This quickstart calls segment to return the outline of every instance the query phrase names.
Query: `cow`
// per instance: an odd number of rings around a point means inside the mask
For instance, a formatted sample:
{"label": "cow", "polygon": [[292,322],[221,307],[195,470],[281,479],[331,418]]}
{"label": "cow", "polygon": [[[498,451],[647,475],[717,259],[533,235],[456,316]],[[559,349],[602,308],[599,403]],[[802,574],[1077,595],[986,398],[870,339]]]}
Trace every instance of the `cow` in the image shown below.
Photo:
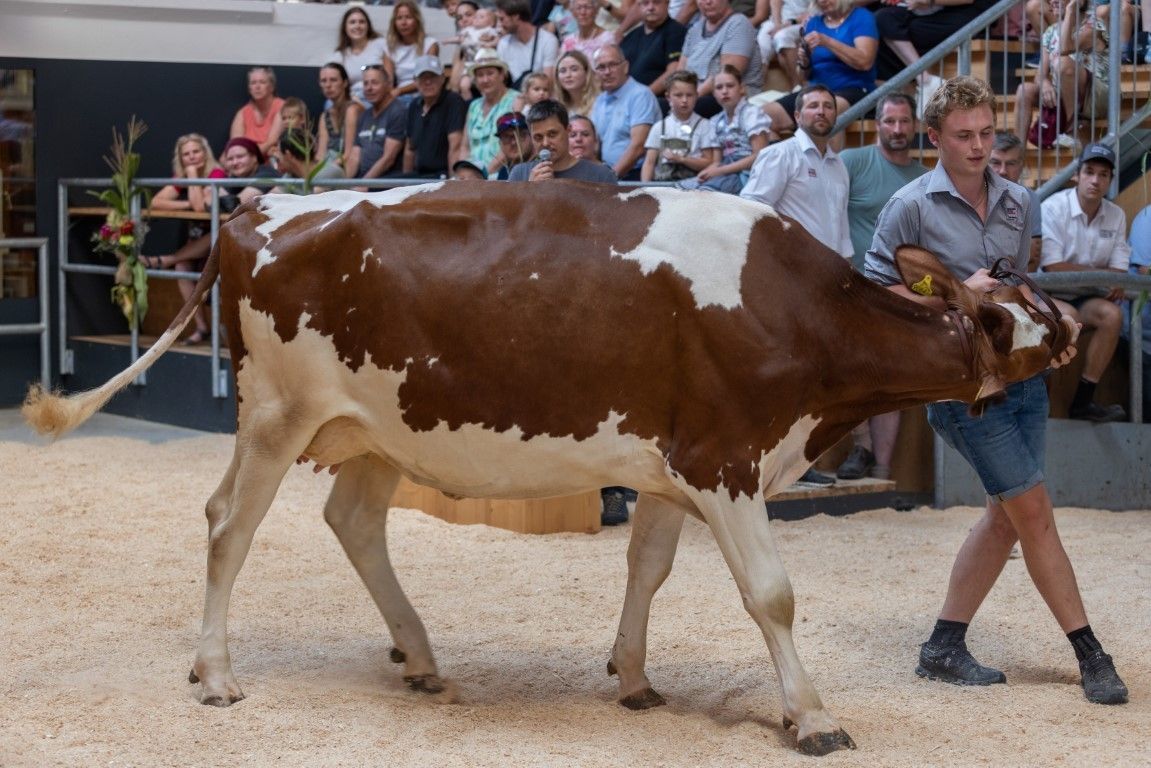
{"label": "cow", "polygon": [[202,703],[224,707],[244,698],[230,665],[226,626],[230,593],[256,530],[287,471],[301,455],[321,465],[341,465],[323,514],[384,616],[410,687],[433,694],[445,690],[422,622],[402,591],[388,559],[385,526],[390,498],[402,476],[456,497],[537,499],[621,484],[638,490],[620,629],[608,661],[623,705],[641,709],[664,703],[645,675],[646,631],[652,597],[669,573],[685,514],[696,516],[712,530],[746,607],[766,638],[781,684],[785,727],[796,726],[799,751],[820,755],[856,745],[822,704],[792,644],[793,592],[776,550],[763,500],[794,482],[821,453],[869,415],[949,398],[977,403],[1042,370],[1074,341],[1074,325],[1045,318],[1014,286],[978,296],[953,278],[932,254],[915,247],[900,247],[896,260],[907,285],[945,297],[949,312],[917,304],[870,283],[800,226],[761,204],[726,195],[568,183],[534,185],[451,182],[366,194],[341,190],[313,196],[267,195],[240,208],[224,226],[193,295],[157,342],[138,361],[97,389],[66,398],[32,389],[23,409],[30,424],[59,436],[90,416],[173,345],[218,275],[239,411],[234,456],[207,506],[209,542],[203,631],[189,680],[201,684]]}

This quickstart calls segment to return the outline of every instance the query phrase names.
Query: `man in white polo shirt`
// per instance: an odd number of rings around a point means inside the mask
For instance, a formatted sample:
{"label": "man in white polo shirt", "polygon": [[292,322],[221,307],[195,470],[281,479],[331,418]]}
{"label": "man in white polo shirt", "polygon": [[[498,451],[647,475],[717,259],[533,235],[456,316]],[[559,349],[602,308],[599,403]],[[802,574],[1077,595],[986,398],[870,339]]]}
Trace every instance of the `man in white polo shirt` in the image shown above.
{"label": "man in white polo shirt", "polygon": [[[794,116],[797,128],[792,138],[769,146],[760,152],[740,197],[772,205],[778,213],[794,219],[819,241],[850,261],[853,254],[847,210],[850,181],[848,172],[837,154],[828,144],[837,116],[837,107],[834,94],[824,85],[813,84],[804,88],[797,96]],[[798,480],[800,485],[829,486],[835,484],[835,478],[811,468]]]}
{"label": "man in white polo shirt", "polygon": [[834,95],[825,85],[812,84],[800,91],[796,101],[795,119],[797,128],[792,138],[769,146],[761,151],[739,196],[771,205],[780,213],[796,220],[813,236],[846,259],[851,259],[853,254],[847,210],[850,182],[848,171],[838,155],[828,144],[837,116],[837,107]]}
{"label": "man in white polo shirt", "polygon": [[[1126,217],[1122,208],[1105,199],[1113,177],[1116,158],[1113,150],[1103,144],[1093,143],[1084,148],[1075,180],[1076,186],[1054,194],[1042,203],[1042,253],[1040,265],[1043,271],[1059,272],[1076,271],[1109,271],[1123,274],[1127,272],[1131,251],[1126,239]],[[1070,418],[1102,422],[1126,420],[1126,411],[1120,404],[1100,405],[1094,401],[1095,387],[1114,354],[1121,330],[1123,289],[1111,287],[1104,296],[1085,288],[1058,295],[1056,300],[1061,310],[1095,331],[1086,349],[1084,369],[1069,411]]]}

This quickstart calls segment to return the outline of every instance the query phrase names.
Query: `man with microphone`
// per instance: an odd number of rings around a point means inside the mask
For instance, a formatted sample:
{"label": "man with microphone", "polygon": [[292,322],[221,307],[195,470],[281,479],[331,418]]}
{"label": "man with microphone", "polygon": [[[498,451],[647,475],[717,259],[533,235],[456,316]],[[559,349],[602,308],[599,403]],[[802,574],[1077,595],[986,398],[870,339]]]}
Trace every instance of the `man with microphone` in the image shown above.
{"label": "man with microphone", "polygon": [[556,179],[569,179],[616,184],[617,176],[607,165],[575,157],[570,153],[568,131],[569,118],[567,109],[558,101],[547,99],[534,104],[526,114],[533,144],[538,150],[537,159],[513,166],[508,181],[540,181]]}

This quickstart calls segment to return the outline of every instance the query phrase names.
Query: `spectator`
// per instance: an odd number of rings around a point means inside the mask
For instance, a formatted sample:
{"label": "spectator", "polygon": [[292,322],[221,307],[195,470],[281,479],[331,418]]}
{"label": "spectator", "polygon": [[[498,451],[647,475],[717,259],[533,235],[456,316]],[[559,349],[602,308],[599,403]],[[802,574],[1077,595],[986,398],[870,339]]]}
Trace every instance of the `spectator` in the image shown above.
{"label": "spectator", "polygon": [[294,129],[309,130],[311,125],[310,114],[304,101],[297,97],[289,97],[284,99],[280,114],[284,132]]}
{"label": "spectator", "polygon": [[[989,164],[992,171],[1008,181],[1019,184],[1025,167],[1025,154],[1023,142],[1013,134],[1001,131],[996,133]],[[1034,190],[1024,187],[1031,199],[1031,219],[1029,230],[1031,237],[1031,253],[1028,265],[1028,272],[1036,272],[1039,268],[1042,246],[1042,226],[1041,203],[1037,194]]]}
{"label": "spectator", "polygon": [[469,180],[482,181],[486,178],[482,170],[468,160],[458,160],[452,167],[452,180]]}
{"label": "spectator", "polygon": [[803,25],[809,17],[810,0],[771,0],[771,9],[770,18],[760,26],[757,35],[757,43],[760,49],[763,65],[766,70],[775,54],[779,56],[780,67],[794,91],[804,83],[802,71],[798,66],[797,52],[800,46],[803,34]]}
{"label": "spectator", "polygon": [[592,182],[616,183],[616,176],[606,165],[571,155],[569,145],[569,122],[567,110],[556,100],[545,100],[532,107],[527,116],[533,143],[539,153],[545,150],[551,154],[546,160],[541,158],[518,164],[512,169],[509,180],[538,182],[556,179],[567,179]]}
{"label": "spectator", "polygon": [[[911,156],[911,143],[917,132],[914,101],[903,93],[894,92],[882,97],[876,107],[877,139],[873,146],[845,150],[840,156],[850,180],[847,204],[847,215],[853,251],[852,261],[857,270],[863,271],[866,252],[871,245],[878,217],[884,206],[897,191],[926,172],[926,168]],[[853,448],[835,472],[837,479],[854,480],[869,476],[880,479],[890,479],[892,461],[901,419],[900,411],[874,415],[852,431]]]}
{"label": "spectator", "polygon": [[[1075,651],[1086,698],[1098,704],[1119,704],[1128,701],[1128,692],[1088,622],[1072,566],[1060,539],[1043,471],[1048,405],[1044,373],[1007,386],[1000,399],[986,403],[977,416],[970,413],[968,404],[956,401],[928,405],[928,420],[938,435],[961,454],[979,477],[986,494],[985,513],[968,532],[953,565],[943,605],[930,637],[921,647],[916,675],[956,685],[993,685],[1007,682],[1002,671],[979,664],[964,642],[969,625],[1006,564],[1013,546],[1019,542],[1029,575]],[[901,189],[882,211],[866,262],[866,275],[898,295],[941,311],[947,306],[937,291],[913,292],[900,281],[894,258],[896,248],[907,243],[933,251],[947,270],[971,290],[982,293],[997,289],[1000,283],[987,272],[999,258],[1007,258],[1017,270],[1025,268],[1029,249],[1025,228],[1030,202],[1021,189],[986,171],[983,148],[993,135],[995,95],[986,83],[970,77],[955,77],[942,85],[924,111],[930,140],[940,150],[936,168]],[[1074,338],[1052,366],[1065,365],[1075,353]]]}
{"label": "spectator", "polygon": [[771,145],[761,152],[751,171],[751,177],[741,193],[742,197],[771,205],[781,214],[793,218],[814,237],[845,258],[850,260],[853,251],[847,215],[847,203],[851,180],[842,160],[829,145],[829,138],[837,116],[835,97],[826,86],[812,83],[799,92],[795,117],[797,128],[793,138]]}
{"label": "spectator", "polygon": [[[1151,206],[1147,206],[1138,213],[1133,221],[1128,242],[1131,249],[1129,272],[1147,276],[1151,270]],[[1142,326],[1141,331],[1142,380],[1142,423],[1151,422],[1151,301],[1143,301],[1140,316]],[[1130,344],[1130,323],[1134,302],[1125,302],[1123,306],[1124,316],[1122,326],[1122,336],[1125,341]]]}
{"label": "spectator", "polygon": [[694,71],[700,80],[699,95],[696,111],[704,117],[711,117],[719,112],[720,107],[713,94],[715,76],[725,63],[732,65],[741,73],[746,91],[753,96],[760,91],[763,81],[763,66],[756,40],[756,34],[746,16],[734,12],[729,0],[699,0],[700,18],[688,28],[678,69]]}
{"label": "spectator", "polygon": [[747,102],[738,71],[733,65],[726,65],[714,78],[715,94],[722,110],[712,119],[713,141],[717,147],[718,161],[703,168],[695,179],[684,183],[685,188],[701,188],[738,195],[749,180],[749,172],[768,143],[770,120],[763,111]]}
{"label": "spectator", "polygon": [[[897,4],[887,5],[876,11],[874,21],[884,45],[880,49],[878,59],[878,78],[884,80],[890,79],[904,69],[917,63],[921,55],[936,47],[952,34],[977,17],[994,4],[995,0],[906,0]],[[919,89],[916,102],[922,112],[932,95],[943,84],[940,77],[925,71],[918,76]]]}
{"label": "spectator", "polygon": [[356,169],[350,161],[350,156],[355,143],[356,131],[360,117],[364,110],[363,104],[351,98],[350,81],[348,75],[342,64],[330,62],[321,67],[319,81],[322,94],[331,104],[323,113],[318,127],[317,146],[317,155],[326,159],[328,163],[339,166],[346,175],[354,175]]}
{"label": "spectator", "polygon": [[[226,177],[226,171],[218,164],[206,138],[199,134],[192,133],[181,136],[176,140],[172,161],[173,178],[186,179],[221,178]],[[171,184],[163,187],[152,197],[151,204],[152,209],[167,211],[178,210],[205,213],[210,209],[211,193],[207,186],[180,186]],[[211,331],[206,307],[201,305],[196,310],[194,331],[185,343],[193,344],[203,342]],[[182,221],[183,232],[181,239],[184,245],[198,241],[209,234],[207,221]],[[163,256],[151,258],[143,257],[146,266],[157,268],[172,266],[181,271],[190,271],[191,265],[186,262],[164,262]],[[176,280],[177,286],[185,303],[194,291],[195,282],[191,280]]]}
{"label": "spectator", "polygon": [[[277,172],[267,164],[265,157],[257,144],[247,137],[234,137],[227,142],[221,155],[226,177],[238,179],[263,178],[277,178]],[[188,241],[172,254],[153,256],[140,256],[146,267],[152,269],[172,269],[179,272],[197,272],[211,250],[211,234],[204,227],[202,236]],[[255,186],[238,184],[221,188],[220,206],[223,211],[230,212],[243,203],[249,202],[262,193],[263,189]],[[210,332],[207,316],[202,307],[198,309],[195,321],[195,330],[183,343],[187,345],[201,344],[206,341]],[[194,291],[195,284],[194,280],[178,280],[179,289],[186,302]],[[208,178],[218,177],[208,170]],[[208,146],[205,140],[201,146]]]}
{"label": "spectator", "polygon": [[482,96],[469,104],[466,121],[464,155],[478,166],[486,170],[490,176],[498,167],[499,143],[496,130],[496,122],[499,117],[510,111],[520,94],[515,90],[506,88],[505,81],[509,67],[498,55],[486,50],[481,50],[468,72]]}
{"label": "spectator", "polygon": [[270,149],[276,146],[283,128],[280,114],[284,101],[275,95],[276,78],[272,67],[258,66],[249,69],[247,75],[249,101],[235,113],[230,130],[230,138],[245,137],[254,141],[259,147],[262,154],[266,155]]}
{"label": "spectator", "polygon": [[505,62],[513,83],[513,88],[519,88],[523,77],[532,72],[552,68],[557,60],[559,44],[555,36],[546,30],[538,29],[532,22],[532,11],[528,0],[496,0],[497,20],[505,35],[500,40],[497,47],[499,58]]}
{"label": "spectator", "polygon": [[[816,6],[820,12],[807,20],[798,59],[799,66],[807,72],[806,82],[824,85],[835,94],[838,111],[843,111],[875,89],[875,62],[878,40],[874,19],[867,9],[853,7],[852,0],[816,0]],[[795,112],[796,93],[792,93],[775,102],[769,103],[763,108],[771,118],[773,130],[780,133],[793,129],[795,124],[790,115]]]}
{"label": "spectator", "polygon": [[564,104],[570,115],[590,115],[591,110],[600,91],[597,79],[592,74],[589,59],[580,51],[570,51],[561,55],[556,65],[557,100]]}
{"label": "spectator", "polygon": [[386,38],[386,54],[385,65],[394,78],[396,95],[405,105],[410,102],[417,90],[415,68],[417,59],[424,56],[439,56],[439,44],[434,38],[427,36],[421,12],[415,0],[397,0],[394,6]]}
{"label": "spectator", "polygon": [[452,76],[452,88],[468,101],[474,96],[472,79],[467,73],[480,49],[495,52],[502,32],[497,24],[494,11],[488,8],[479,8],[473,5],[470,0],[466,0],[459,5],[461,16],[460,46],[453,61]]}
{"label": "spectator", "polygon": [[427,178],[441,178],[447,176],[450,168],[463,156],[463,134],[466,120],[467,104],[460,95],[447,89],[442,65],[437,56],[421,56],[414,65],[418,95],[409,105],[407,113],[406,140],[403,164],[404,174]]}
{"label": "spectator", "polygon": [[639,180],[644,151],[644,144],[651,127],[661,116],[658,103],[651,91],[630,77],[628,64],[619,47],[613,44],[599,48],[594,58],[594,69],[602,91],[593,105],[591,116],[600,137],[603,158],[621,180]]}
{"label": "spectator", "polygon": [[[1111,183],[1116,163],[1114,151],[1102,144],[1089,144],[1081,155],[1074,188],[1057,192],[1043,202],[1042,227],[1043,231],[1041,268],[1045,271],[1057,272],[1098,270],[1127,273],[1131,250],[1124,238],[1126,231],[1126,218],[1123,209],[1105,198]],[[1094,401],[1096,386],[1112,357],[1119,337],[1122,315],[1119,303],[1123,297],[1123,289],[1111,288],[1103,297],[1093,293],[1057,294],[1055,301],[1061,310],[1095,332],[1086,351],[1083,372],[1069,411],[1070,418],[1102,422],[1120,421],[1126,418],[1126,411],[1118,404],[1102,406]]]}
{"label": "spectator", "polygon": [[526,116],[516,111],[501,115],[496,124],[496,131],[499,143],[498,168],[494,175],[490,173],[488,175],[498,180],[507,180],[513,167],[528,160],[534,156],[535,150]]}
{"label": "spectator", "polygon": [[719,144],[713,136],[711,122],[694,113],[697,96],[698,79],[692,71],[673,72],[668,79],[667,89],[670,113],[653,126],[645,143],[646,155],[641,172],[641,181],[676,181],[689,179],[720,160]]}
{"label": "spectator", "polygon": [[561,43],[567,38],[575,34],[577,30],[577,23],[569,8],[570,0],[557,0],[544,27],[555,34]]}
{"label": "spectator", "polygon": [[552,78],[547,72],[535,72],[528,75],[524,80],[524,89],[521,97],[522,103],[520,110],[526,109],[542,100],[554,98]]}
{"label": "spectator", "polygon": [[569,119],[569,149],[572,154],[577,157],[597,162],[601,162],[599,139],[593,122],[585,115],[572,115]]}
{"label": "spectator", "polygon": [[363,93],[362,74],[370,65],[383,65],[386,61],[387,41],[375,31],[370,18],[362,7],[352,6],[343,15],[340,28],[339,42],[336,51],[340,57],[340,62],[349,76],[352,98],[367,106]]}
{"label": "spectator", "polygon": [[356,177],[368,179],[399,175],[403,162],[397,162],[400,158],[406,137],[407,110],[396,98],[388,75],[383,65],[368,65],[363,74],[364,97],[369,101],[369,107],[361,116],[358,124],[355,145],[352,155],[352,165],[356,170]]}
{"label": "spectator", "polygon": [[342,169],[334,163],[330,164],[324,159],[317,160],[315,142],[310,134],[299,128],[286,129],[281,139],[279,150],[280,162],[279,172],[284,176],[306,180],[304,183],[273,187],[271,191],[295,194],[304,194],[323,191],[322,182],[329,179],[338,179],[344,176]]}
{"label": "spectator", "polygon": [[612,44],[616,41],[613,33],[604,29],[596,24],[597,6],[595,0],[570,0],[570,8],[577,25],[576,33],[567,37],[562,41],[560,51],[565,52],[577,49],[590,59],[600,47],[607,44]]}
{"label": "spectator", "polygon": [[629,71],[636,81],[649,87],[654,95],[663,96],[667,88],[668,76],[678,69],[687,30],[684,26],[670,17],[668,0],[639,0],[638,5],[643,21],[623,37],[620,47],[629,63]]}

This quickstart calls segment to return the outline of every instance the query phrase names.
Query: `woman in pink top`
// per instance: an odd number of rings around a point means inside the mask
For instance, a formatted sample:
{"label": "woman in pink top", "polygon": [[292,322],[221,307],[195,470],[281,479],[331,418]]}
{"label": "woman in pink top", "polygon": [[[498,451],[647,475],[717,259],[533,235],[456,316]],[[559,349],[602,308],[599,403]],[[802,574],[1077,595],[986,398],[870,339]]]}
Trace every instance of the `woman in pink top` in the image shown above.
{"label": "woman in pink top", "polygon": [[278,144],[283,128],[280,114],[284,101],[275,95],[275,76],[271,67],[257,66],[248,70],[248,89],[250,101],[238,110],[232,122],[229,138],[245,137],[254,141],[265,155]]}
{"label": "woman in pink top", "polygon": [[577,50],[584,53],[590,60],[601,46],[615,43],[613,33],[606,30],[596,24],[597,4],[592,0],[572,0],[570,10],[577,24],[577,32],[567,37],[562,41],[561,48],[562,52]]}

